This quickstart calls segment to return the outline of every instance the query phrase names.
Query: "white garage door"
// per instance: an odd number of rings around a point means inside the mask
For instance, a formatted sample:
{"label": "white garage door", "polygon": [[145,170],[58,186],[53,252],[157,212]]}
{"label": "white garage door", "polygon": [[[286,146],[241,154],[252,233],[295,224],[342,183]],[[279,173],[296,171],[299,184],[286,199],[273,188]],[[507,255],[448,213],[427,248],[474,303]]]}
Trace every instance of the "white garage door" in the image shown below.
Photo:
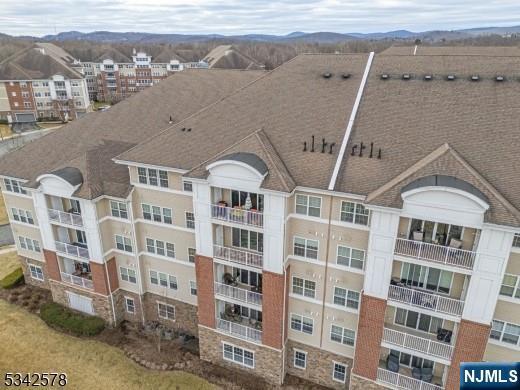
{"label": "white garage door", "polygon": [[23,123],[29,123],[36,122],[36,118],[34,113],[15,113],[16,121],[16,122]]}
{"label": "white garage door", "polygon": [[71,308],[82,312],[88,314],[94,314],[94,312],[92,304],[92,299],[87,297],[82,296],[68,291],[67,292],[69,300],[69,304]]}

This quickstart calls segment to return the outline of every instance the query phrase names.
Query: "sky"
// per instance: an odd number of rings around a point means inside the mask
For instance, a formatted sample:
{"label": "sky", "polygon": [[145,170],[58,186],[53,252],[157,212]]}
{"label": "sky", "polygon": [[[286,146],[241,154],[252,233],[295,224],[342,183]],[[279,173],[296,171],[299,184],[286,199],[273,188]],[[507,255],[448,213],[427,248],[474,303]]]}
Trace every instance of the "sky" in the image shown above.
{"label": "sky", "polygon": [[84,32],[103,30],[122,32],[133,31],[155,33],[179,33],[200,34],[215,33],[229,35],[253,33],[284,34],[296,31],[312,32],[329,31],[344,33],[351,32],[381,32],[404,29],[412,31],[447,30],[488,26],[511,26],[520,24],[520,0],[300,0],[109,0],[0,0],[0,32],[12,35],[26,35],[39,36],[72,30]]}

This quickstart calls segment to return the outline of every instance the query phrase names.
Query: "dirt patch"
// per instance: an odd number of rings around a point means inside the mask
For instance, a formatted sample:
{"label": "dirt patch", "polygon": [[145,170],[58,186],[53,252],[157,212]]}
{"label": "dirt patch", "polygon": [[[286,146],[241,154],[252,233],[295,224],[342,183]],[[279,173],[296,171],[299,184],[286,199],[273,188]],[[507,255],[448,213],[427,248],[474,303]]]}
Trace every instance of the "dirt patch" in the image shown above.
{"label": "dirt patch", "polygon": [[9,289],[0,289],[0,298],[5,300],[12,304],[15,304],[34,314],[38,314],[41,306],[46,303],[52,301],[50,291],[45,289],[29,285],[22,284],[22,285]]}

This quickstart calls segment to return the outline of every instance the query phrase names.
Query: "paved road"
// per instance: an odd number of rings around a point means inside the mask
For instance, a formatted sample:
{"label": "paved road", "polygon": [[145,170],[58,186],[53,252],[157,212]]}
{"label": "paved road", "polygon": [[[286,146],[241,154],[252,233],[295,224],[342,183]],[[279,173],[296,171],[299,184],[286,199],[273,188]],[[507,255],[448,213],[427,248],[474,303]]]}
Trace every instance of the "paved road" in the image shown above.
{"label": "paved road", "polygon": [[13,245],[14,243],[14,238],[9,224],[5,225],[1,225],[0,228],[0,247],[7,245]]}

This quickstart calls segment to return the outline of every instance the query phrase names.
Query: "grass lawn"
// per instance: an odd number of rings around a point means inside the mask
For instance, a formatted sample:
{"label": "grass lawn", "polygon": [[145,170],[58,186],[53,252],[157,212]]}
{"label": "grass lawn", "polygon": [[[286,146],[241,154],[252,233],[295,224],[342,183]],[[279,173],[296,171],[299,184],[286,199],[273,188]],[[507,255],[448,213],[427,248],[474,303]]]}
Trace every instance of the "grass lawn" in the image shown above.
{"label": "grass lawn", "polygon": [[2,194],[0,192],[0,225],[3,225],[8,223],[9,222],[7,212],[4,201],[3,200]]}
{"label": "grass lawn", "polygon": [[0,280],[18,268],[21,268],[21,264],[18,257],[17,251],[15,249],[11,252],[3,253],[0,254]]}
{"label": "grass lawn", "polygon": [[125,357],[120,350],[96,341],[81,339],[59,333],[49,328],[37,317],[0,299],[0,372],[65,372],[68,376],[67,389],[109,389],[113,390],[164,389],[217,389],[203,379],[184,372],[162,372],[146,370]]}

